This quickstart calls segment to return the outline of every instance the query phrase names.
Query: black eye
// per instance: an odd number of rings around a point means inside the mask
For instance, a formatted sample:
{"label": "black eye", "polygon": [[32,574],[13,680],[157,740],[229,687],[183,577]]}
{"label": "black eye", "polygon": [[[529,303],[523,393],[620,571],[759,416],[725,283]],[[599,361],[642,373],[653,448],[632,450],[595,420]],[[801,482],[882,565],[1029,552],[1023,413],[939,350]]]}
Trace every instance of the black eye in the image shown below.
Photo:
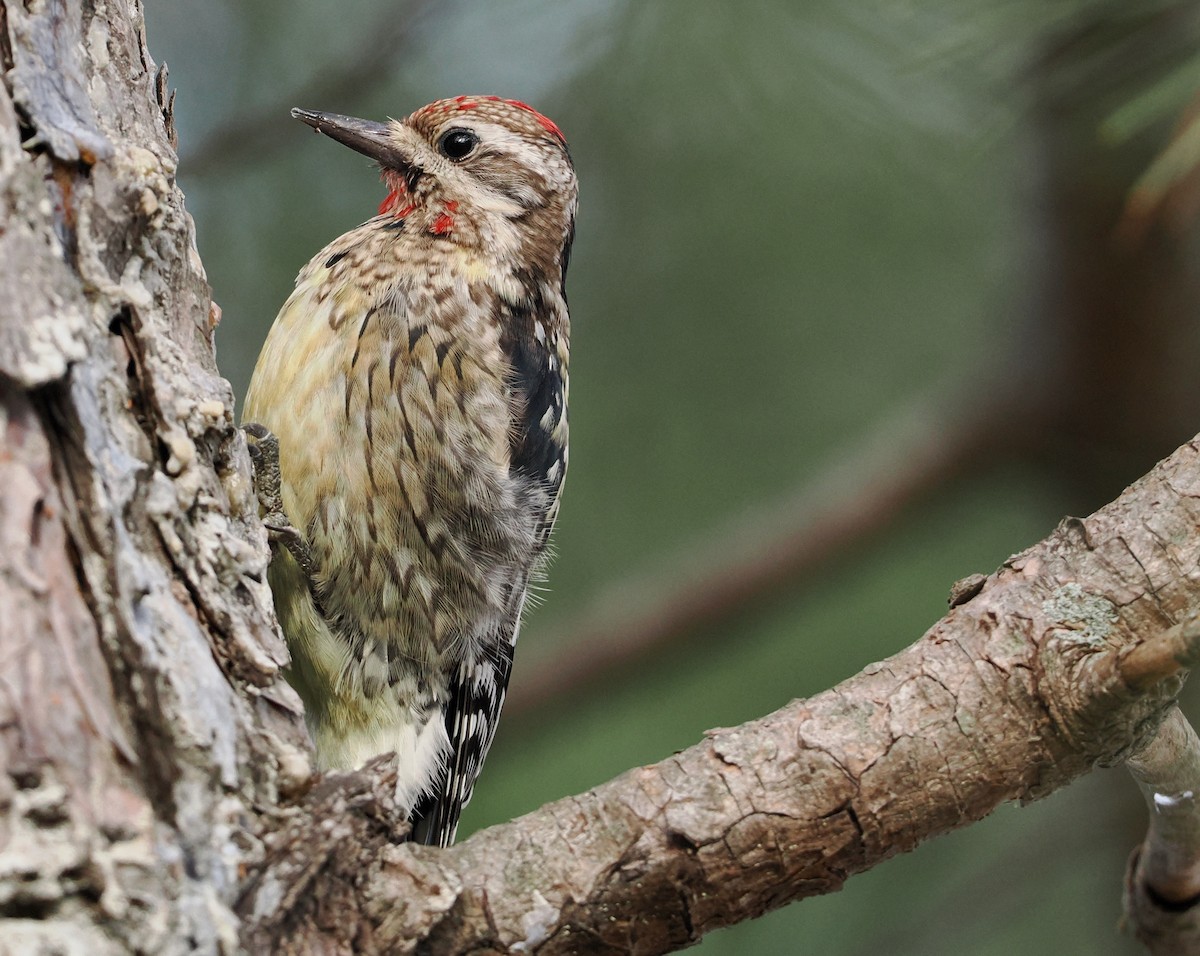
{"label": "black eye", "polygon": [[438,143],[438,149],[445,156],[452,160],[461,160],[471,153],[479,141],[478,136],[470,130],[455,128],[448,131],[442,135]]}

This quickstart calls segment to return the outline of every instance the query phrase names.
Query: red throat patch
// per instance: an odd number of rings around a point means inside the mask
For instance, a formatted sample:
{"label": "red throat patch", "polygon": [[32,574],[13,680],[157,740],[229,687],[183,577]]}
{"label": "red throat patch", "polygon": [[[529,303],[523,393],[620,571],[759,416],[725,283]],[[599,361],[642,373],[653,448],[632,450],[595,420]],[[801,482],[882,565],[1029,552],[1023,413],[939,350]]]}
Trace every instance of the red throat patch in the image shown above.
{"label": "red throat patch", "polygon": [[400,198],[400,192],[392,189],[378,207],[378,214],[382,215],[392,211],[398,205]]}
{"label": "red throat patch", "polygon": [[391,213],[397,218],[402,218],[410,214],[416,206],[410,202],[401,207],[402,201],[408,198],[408,191],[402,176],[392,172],[384,171],[381,178],[389,190],[386,196],[377,209],[379,215]]}

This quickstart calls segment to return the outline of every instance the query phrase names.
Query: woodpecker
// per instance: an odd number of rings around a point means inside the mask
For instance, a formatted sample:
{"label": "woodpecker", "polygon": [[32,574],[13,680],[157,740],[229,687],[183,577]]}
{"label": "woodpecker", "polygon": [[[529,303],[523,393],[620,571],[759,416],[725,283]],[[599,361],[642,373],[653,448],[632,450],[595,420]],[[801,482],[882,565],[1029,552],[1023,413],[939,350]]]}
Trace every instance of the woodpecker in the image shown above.
{"label": "woodpecker", "polygon": [[385,752],[397,754],[397,798],[419,842],[449,846],[495,733],[529,586],[543,571],[567,465],[569,320],[564,283],[574,231],[578,181],[560,127],[524,103],[492,96],[461,96],[429,104],[402,120],[383,123],[296,108],[293,117],[377,162],[388,193],[376,216],[327,245],[302,269],[262,348],[246,398],[244,414],[274,545],[269,577],[278,616],[291,653],[289,678],[303,699],[320,769],[349,769]]}

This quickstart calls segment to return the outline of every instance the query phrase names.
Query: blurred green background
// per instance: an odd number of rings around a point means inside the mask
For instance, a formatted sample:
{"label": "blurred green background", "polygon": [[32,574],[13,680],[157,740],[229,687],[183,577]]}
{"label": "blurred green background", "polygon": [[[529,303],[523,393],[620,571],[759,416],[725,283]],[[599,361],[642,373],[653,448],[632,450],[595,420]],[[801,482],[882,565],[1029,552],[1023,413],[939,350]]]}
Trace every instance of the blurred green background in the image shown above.
{"label": "blurred green background", "polygon": [[[148,2],[149,45],[176,85],[182,181],[215,298],[223,309],[217,359],[240,397],[267,329],[301,265],[327,241],[371,215],[383,193],[368,163],[288,119],[290,105],[382,118],[458,92],[495,93],[530,101],[566,130],[583,188],[569,287],[573,322],[571,462],[549,591],[527,623],[513,680],[512,705],[459,836],[696,743],[705,728],[738,723],[825,688],[913,641],[943,613],[950,583],[1037,541],[1064,515],[1091,512],[1200,428],[1195,156],[1159,162],[1200,89],[1196,4],[1065,0],[634,2],[611,0],[320,3],[315,0]],[[850,880],[844,890],[706,937],[703,953],[1085,954],[1138,952],[1116,929],[1124,861],[1145,827],[1140,797],[1123,771],[1100,771],[1033,807],[1013,808]],[[783,530],[805,543],[806,515],[870,515],[836,524],[805,553],[696,622],[656,635],[654,611],[678,603],[680,586],[740,573]],[[581,651],[645,631],[659,640],[583,677],[567,666]]]}

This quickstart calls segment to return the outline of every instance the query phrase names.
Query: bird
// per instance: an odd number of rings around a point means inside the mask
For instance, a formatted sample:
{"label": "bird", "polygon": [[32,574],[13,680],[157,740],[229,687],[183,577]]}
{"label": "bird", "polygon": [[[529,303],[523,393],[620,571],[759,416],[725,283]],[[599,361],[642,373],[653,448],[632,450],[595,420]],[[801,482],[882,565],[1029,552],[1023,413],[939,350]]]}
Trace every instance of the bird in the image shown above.
{"label": "bird", "polygon": [[543,578],[568,461],[569,318],[565,282],[575,227],[579,188],[564,134],[554,122],[523,102],[491,95],[465,95],[433,102],[401,120],[382,122],[296,108],[293,117],[377,163],[387,192],[374,217],[329,243],[301,270],[261,349],[242,411],[273,552],[267,575],[291,660],[285,674],[302,699],[319,770],[354,770],[381,754],[396,753],[396,801],[417,842],[448,847],[495,734],[530,586]]}

